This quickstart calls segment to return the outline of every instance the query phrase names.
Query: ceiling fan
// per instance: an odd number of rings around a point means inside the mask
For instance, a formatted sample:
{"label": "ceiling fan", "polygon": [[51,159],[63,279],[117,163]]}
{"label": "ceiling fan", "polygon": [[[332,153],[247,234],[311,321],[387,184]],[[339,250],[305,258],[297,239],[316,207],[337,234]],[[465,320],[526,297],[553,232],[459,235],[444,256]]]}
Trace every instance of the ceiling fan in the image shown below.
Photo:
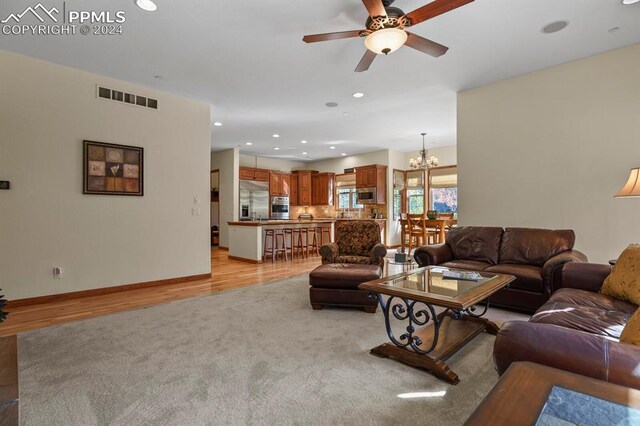
{"label": "ceiling fan", "polygon": [[357,37],[365,37],[365,44],[367,50],[354,71],[359,72],[367,71],[377,54],[388,54],[405,45],[434,57],[439,57],[447,52],[448,47],[409,32],[404,29],[413,26],[467,4],[475,0],[435,0],[407,14],[397,7],[390,7],[394,0],[362,0],[369,14],[365,25],[366,29],[310,35],[303,36],[303,42],[310,43]]}

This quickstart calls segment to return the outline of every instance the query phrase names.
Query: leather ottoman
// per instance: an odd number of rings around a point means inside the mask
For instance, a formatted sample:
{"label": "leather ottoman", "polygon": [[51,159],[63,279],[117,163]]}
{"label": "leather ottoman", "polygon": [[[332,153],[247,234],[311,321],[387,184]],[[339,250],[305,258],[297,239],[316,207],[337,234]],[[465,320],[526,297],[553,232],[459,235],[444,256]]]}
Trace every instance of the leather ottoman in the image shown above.
{"label": "leather ottoman", "polygon": [[319,266],[309,273],[310,294],[310,302],[314,310],[319,310],[326,306],[339,306],[360,307],[369,313],[375,313],[377,308],[377,301],[369,297],[369,291],[357,289],[359,284],[378,279],[382,276],[382,268],[377,265],[332,263]]}

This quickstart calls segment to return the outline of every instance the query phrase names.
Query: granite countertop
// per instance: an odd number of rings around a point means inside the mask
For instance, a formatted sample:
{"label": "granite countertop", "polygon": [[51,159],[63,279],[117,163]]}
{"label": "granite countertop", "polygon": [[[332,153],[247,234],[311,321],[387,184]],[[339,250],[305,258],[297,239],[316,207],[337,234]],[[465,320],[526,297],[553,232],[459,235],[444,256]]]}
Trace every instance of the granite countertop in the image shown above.
{"label": "granite countertop", "polygon": [[361,220],[365,220],[386,221],[386,219],[372,219],[368,218],[364,219],[350,219],[346,218],[342,219],[324,218],[318,218],[310,220],[273,220],[251,221],[230,221],[226,223],[231,226],[252,226],[256,227],[258,226],[281,225],[311,224],[332,223],[338,221]]}

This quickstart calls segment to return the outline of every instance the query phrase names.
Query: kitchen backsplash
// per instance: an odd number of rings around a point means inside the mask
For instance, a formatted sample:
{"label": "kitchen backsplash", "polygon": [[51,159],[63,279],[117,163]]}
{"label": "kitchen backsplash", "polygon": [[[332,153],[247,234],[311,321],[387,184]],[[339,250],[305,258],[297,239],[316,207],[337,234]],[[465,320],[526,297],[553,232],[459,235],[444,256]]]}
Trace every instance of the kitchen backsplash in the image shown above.
{"label": "kitchen backsplash", "polygon": [[371,218],[371,208],[375,208],[378,214],[382,214],[384,218],[387,218],[387,205],[383,204],[379,204],[372,207],[367,206],[363,209],[359,209],[347,211],[342,210],[330,205],[324,206],[310,206],[306,207],[298,206],[291,206],[290,211],[290,215],[291,219],[297,219],[301,213],[308,213],[312,214],[314,218],[340,218],[344,213],[344,218],[361,219]]}

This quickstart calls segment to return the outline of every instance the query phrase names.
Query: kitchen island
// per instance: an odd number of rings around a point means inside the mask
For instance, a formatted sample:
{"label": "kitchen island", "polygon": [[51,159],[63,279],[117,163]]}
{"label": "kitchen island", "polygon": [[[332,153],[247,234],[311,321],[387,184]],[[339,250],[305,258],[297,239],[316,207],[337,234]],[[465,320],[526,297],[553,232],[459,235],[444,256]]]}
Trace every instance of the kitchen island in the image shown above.
{"label": "kitchen island", "polygon": [[[309,220],[274,220],[252,221],[232,221],[228,222],[229,230],[229,259],[244,261],[251,263],[262,263],[264,236],[265,230],[270,229],[315,228],[320,227],[331,227],[331,240],[334,241],[334,230],[333,225],[336,221],[341,219],[320,218]],[[383,233],[386,229],[386,220],[382,219],[375,220],[380,226]],[[381,239],[384,243],[385,238]]]}

